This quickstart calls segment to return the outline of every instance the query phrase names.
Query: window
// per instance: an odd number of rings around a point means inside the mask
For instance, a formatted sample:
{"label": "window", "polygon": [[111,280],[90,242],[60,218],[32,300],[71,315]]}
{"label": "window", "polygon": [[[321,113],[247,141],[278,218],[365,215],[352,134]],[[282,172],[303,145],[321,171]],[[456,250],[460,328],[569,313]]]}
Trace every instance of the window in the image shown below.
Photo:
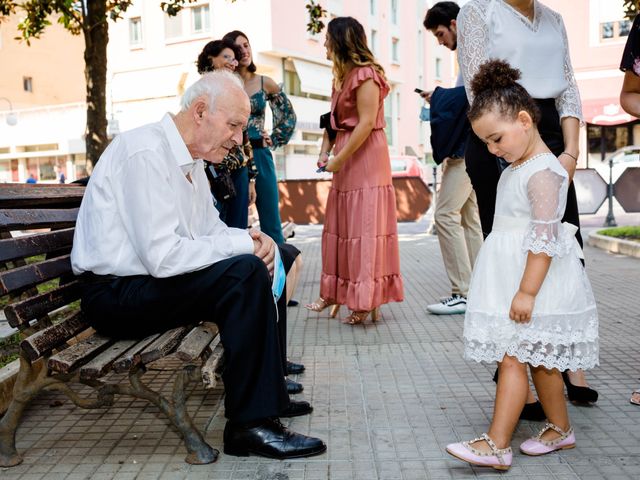
{"label": "window", "polygon": [[23,77],[23,90],[27,92],[33,92],[32,77],[25,77],[27,76]]}
{"label": "window", "polygon": [[391,0],[391,23],[394,25],[398,25],[398,0]]}
{"label": "window", "polygon": [[617,21],[602,22],[600,25],[600,36],[601,40],[606,40],[615,39],[628,36],[632,25],[629,20],[621,20]]}
{"label": "window", "polygon": [[392,146],[394,144],[393,139],[393,101],[392,99],[394,95],[390,94],[385,97],[384,104],[384,117],[386,125],[385,130],[388,145]]}
{"label": "window", "polygon": [[371,15],[375,15],[376,13],[376,6],[377,0],[370,0],[370,13]]}
{"label": "window", "polygon": [[377,53],[377,31],[375,30],[371,30],[370,41],[370,47],[373,54],[376,55]]}
{"label": "window", "polygon": [[442,61],[440,58],[436,58],[435,61],[435,77],[438,79],[440,79],[442,75],[441,71],[442,67]]}
{"label": "window", "polygon": [[140,17],[129,18],[129,41],[130,45],[138,45],[142,44],[142,26]]}
{"label": "window", "polygon": [[396,63],[400,63],[399,46],[399,39],[397,38],[392,38],[391,51],[392,55],[392,62]]}
{"label": "window", "polygon": [[210,29],[210,9],[208,4],[202,6],[191,8],[192,18],[192,32],[197,33],[208,32]]}
{"label": "window", "polygon": [[182,36],[182,12],[178,12],[176,16],[165,15],[164,20],[165,35],[165,39],[169,39],[176,38]]}

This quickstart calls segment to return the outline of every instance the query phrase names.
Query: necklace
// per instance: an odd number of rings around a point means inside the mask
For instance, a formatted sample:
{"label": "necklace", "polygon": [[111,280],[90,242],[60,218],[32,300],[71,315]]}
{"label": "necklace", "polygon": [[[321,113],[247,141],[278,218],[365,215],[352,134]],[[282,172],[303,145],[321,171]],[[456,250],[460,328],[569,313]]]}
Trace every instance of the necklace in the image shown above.
{"label": "necklace", "polygon": [[520,163],[516,165],[511,165],[510,168],[513,171],[517,170],[521,168],[536,159],[542,156],[548,155],[550,153],[546,152],[545,152],[534,155],[521,163]]}

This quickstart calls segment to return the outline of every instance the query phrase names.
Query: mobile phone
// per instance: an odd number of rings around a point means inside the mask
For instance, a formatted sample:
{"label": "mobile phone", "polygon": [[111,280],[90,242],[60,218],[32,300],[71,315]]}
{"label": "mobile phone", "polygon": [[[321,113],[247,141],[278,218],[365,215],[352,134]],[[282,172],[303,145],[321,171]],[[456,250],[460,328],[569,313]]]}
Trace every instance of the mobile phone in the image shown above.
{"label": "mobile phone", "polygon": [[316,171],[316,173],[321,173],[326,171],[326,166],[321,166],[323,167],[319,167]]}
{"label": "mobile phone", "polygon": [[415,87],[414,92],[420,94],[424,93],[424,91],[422,89],[416,88]]}

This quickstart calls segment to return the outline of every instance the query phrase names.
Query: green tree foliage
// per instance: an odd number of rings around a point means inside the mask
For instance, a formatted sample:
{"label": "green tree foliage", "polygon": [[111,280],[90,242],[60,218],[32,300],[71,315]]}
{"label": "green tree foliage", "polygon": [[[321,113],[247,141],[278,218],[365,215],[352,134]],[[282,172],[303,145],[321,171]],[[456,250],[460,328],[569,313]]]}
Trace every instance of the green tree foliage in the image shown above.
{"label": "green tree foliage", "polygon": [[[11,15],[22,15],[18,28],[22,38],[28,45],[32,39],[38,38],[51,23],[51,18],[57,18],[57,22],[62,25],[72,34],[83,35],[85,46],[84,52],[87,112],[87,123],[85,132],[86,152],[88,161],[94,166],[107,144],[106,91],[108,28],[108,19],[115,21],[120,20],[134,0],[0,0],[0,21]],[[307,30],[318,34],[324,27],[321,19],[327,12],[313,0],[308,0],[306,6],[310,16]],[[174,16],[185,6],[198,0],[167,0],[161,2],[160,8],[170,16]],[[227,0],[233,2],[237,0]]]}
{"label": "green tree foliage", "polygon": [[640,5],[640,0],[624,0],[623,4],[624,4],[625,15],[628,19],[633,20],[638,13]]}

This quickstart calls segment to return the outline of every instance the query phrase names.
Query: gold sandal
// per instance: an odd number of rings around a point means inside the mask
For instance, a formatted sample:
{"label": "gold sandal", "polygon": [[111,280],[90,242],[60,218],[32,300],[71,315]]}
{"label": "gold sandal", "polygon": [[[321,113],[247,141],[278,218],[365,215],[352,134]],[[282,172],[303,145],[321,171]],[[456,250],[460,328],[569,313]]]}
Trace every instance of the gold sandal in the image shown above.
{"label": "gold sandal", "polygon": [[343,322],[352,325],[363,324],[371,313],[371,319],[374,324],[380,317],[379,308],[377,307],[370,311],[352,311],[349,315]]}
{"label": "gold sandal", "polygon": [[321,312],[327,308],[331,306],[330,315],[331,318],[335,318],[338,314],[340,308],[340,304],[334,303],[330,303],[326,300],[320,297],[314,302],[304,306],[309,310],[315,312]]}

